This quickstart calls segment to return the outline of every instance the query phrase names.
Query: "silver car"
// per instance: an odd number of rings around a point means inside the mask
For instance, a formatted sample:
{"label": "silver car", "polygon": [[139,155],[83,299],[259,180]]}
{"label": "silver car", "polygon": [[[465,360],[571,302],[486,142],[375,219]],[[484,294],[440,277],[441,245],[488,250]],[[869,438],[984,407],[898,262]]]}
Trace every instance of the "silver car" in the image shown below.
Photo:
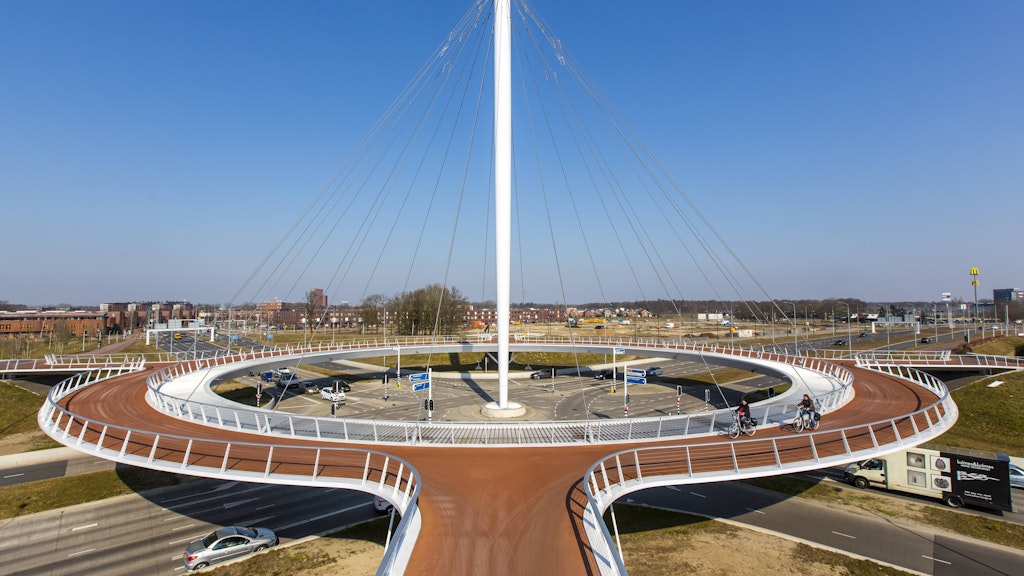
{"label": "silver car", "polygon": [[1013,464],[1009,464],[1009,471],[1010,473],[1009,478],[1011,487],[1021,488],[1024,489],[1024,470]]}
{"label": "silver car", "polygon": [[211,564],[236,558],[250,553],[262,551],[278,543],[278,538],[270,529],[261,527],[255,528],[239,526],[229,526],[217,530],[200,539],[190,542],[187,546],[183,557],[185,568],[189,571],[207,567]]}

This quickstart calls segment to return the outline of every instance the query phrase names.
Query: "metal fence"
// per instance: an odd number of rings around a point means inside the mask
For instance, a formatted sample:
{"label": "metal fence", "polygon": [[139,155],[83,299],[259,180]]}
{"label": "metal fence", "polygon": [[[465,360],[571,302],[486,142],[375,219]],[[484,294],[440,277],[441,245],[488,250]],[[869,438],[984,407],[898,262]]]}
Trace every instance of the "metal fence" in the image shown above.
{"label": "metal fence", "polygon": [[[396,343],[392,341],[321,347],[274,349],[253,351],[235,356],[189,361],[163,369],[147,378],[150,402],[160,411],[185,420],[237,431],[350,442],[418,444],[461,446],[532,445],[553,445],[647,441],[701,434],[712,434],[725,429],[731,424],[731,410],[693,414],[619,420],[588,420],[565,422],[437,422],[370,420],[298,415],[244,407],[233,403],[212,403],[180,398],[162,391],[165,384],[186,375],[242,361],[272,358],[299,358],[352,350],[390,350]],[[828,382],[829,391],[814,398],[823,412],[829,412],[849,401],[852,396],[853,375],[847,369],[818,358],[783,356],[757,350],[672,344],[626,340],[613,345],[654,354],[684,352],[781,363],[807,370]],[[754,408],[754,413],[762,422],[782,422],[793,417],[796,407],[788,402]],[[466,345],[460,342],[434,344],[421,340],[400,342],[403,346],[421,349],[437,346]],[[566,346],[565,340],[551,341],[544,339],[537,343]],[[573,341],[574,346],[587,345]]]}

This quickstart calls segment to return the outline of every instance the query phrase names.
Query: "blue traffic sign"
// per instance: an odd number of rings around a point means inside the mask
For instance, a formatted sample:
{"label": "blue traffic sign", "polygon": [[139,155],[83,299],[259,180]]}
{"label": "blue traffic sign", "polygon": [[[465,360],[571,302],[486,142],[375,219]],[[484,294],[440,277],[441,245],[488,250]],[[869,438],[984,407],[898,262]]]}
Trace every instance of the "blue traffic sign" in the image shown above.
{"label": "blue traffic sign", "polygon": [[625,350],[620,348],[621,349],[615,349],[614,352],[616,354],[624,354]]}
{"label": "blue traffic sign", "polygon": [[642,369],[628,369],[627,372],[628,375],[637,376],[643,377],[646,376],[646,370]]}
{"label": "blue traffic sign", "polygon": [[417,373],[409,375],[409,381],[414,382],[419,382],[425,381],[429,381],[430,372],[424,372],[422,373]]}
{"label": "blue traffic sign", "polygon": [[418,382],[414,383],[413,387],[414,391],[421,391],[430,388],[430,380],[423,382]]}
{"label": "blue traffic sign", "polygon": [[627,384],[637,384],[642,385],[648,383],[645,377],[626,376],[625,380]]}

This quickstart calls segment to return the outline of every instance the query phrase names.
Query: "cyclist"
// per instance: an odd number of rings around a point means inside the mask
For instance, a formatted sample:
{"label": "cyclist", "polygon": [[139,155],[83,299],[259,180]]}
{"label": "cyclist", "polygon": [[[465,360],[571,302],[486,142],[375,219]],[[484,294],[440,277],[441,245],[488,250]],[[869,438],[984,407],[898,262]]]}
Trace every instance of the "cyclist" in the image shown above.
{"label": "cyclist", "polygon": [[750,426],[752,423],[751,409],[747,401],[744,398],[736,410],[740,423],[745,427]]}
{"label": "cyclist", "polygon": [[797,405],[799,412],[799,418],[804,421],[805,424],[809,424],[814,416],[814,404],[808,394],[804,394],[801,400]]}

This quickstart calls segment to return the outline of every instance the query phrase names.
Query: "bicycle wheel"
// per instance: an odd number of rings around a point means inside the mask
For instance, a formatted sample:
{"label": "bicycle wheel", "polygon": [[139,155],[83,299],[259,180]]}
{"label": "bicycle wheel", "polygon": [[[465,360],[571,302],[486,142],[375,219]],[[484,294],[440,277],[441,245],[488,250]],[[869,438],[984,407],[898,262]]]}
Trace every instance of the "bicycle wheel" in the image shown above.
{"label": "bicycle wheel", "polygon": [[816,430],[819,426],[820,425],[820,421],[819,420],[812,417],[809,421],[808,426],[808,428],[812,430]]}
{"label": "bicycle wheel", "polygon": [[749,424],[744,428],[743,432],[748,436],[753,436],[756,432],[756,428],[753,424]]}
{"label": "bicycle wheel", "polygon": [[739,436],[740,430],[739,424],[734,422],[730,427],[728,431],[728,435],[732,438],[736,438]]}
{"label": "bicycle wheel", "polygon": [[793,422],[792,426],[793,426],[795,432],[799,433],[803,431],[804,427],[804,423],[803,418],[797,417]]}

